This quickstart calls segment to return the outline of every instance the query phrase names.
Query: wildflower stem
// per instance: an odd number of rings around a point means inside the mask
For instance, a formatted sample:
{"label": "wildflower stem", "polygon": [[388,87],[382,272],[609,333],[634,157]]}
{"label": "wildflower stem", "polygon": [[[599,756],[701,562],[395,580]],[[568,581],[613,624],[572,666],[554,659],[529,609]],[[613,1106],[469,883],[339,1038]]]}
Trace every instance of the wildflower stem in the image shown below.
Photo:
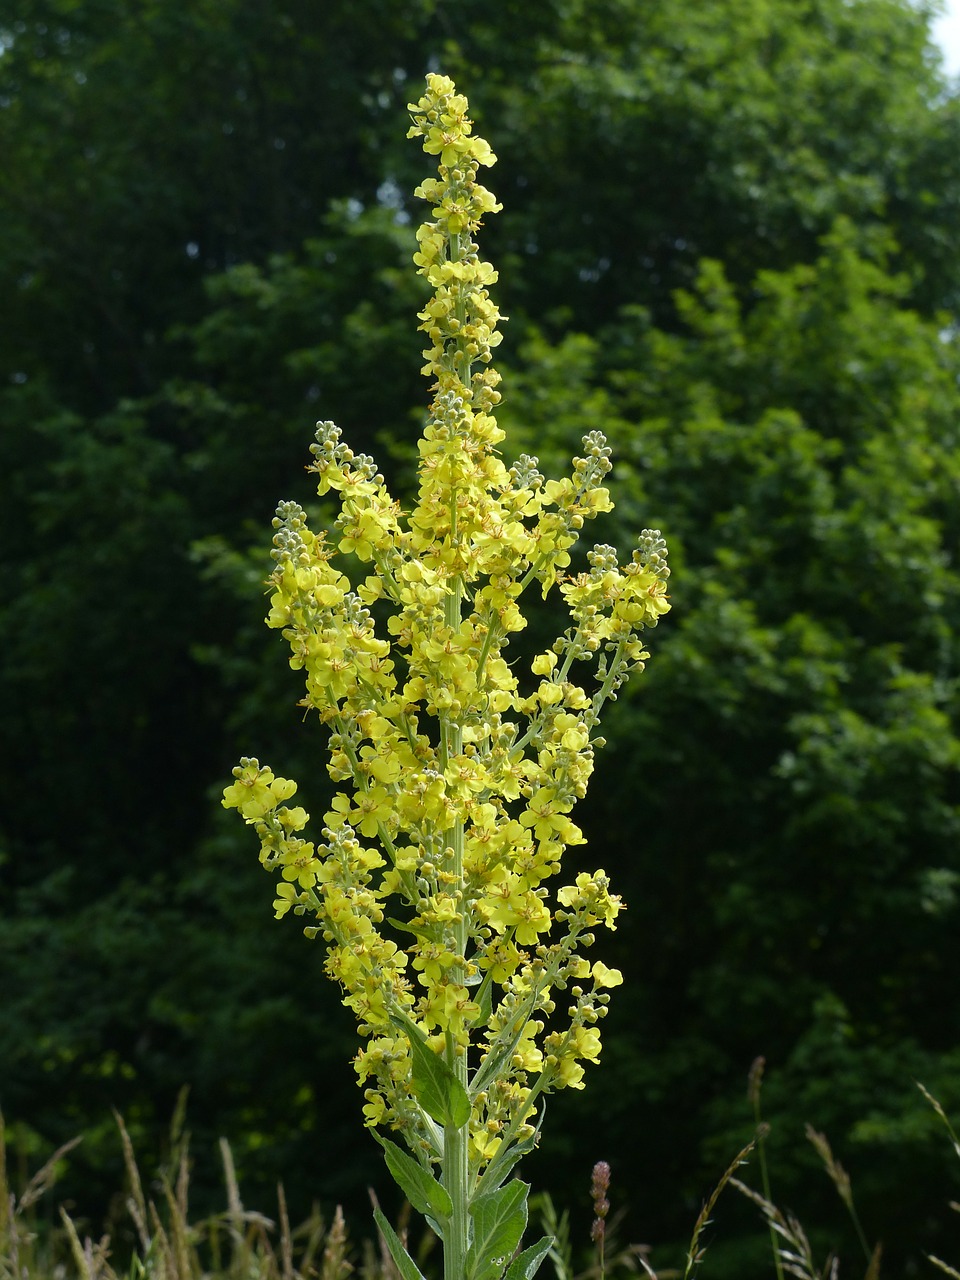
{"label": "wildflower stem", "polygon": [[[761,1085],[765,1060],[758,1057],[751,1070],[749,1097],[753,1108],[758,1156],[763,1194],[767,1203],[772,1203],[771,1186],[765,1148],[770,1127],[762,1120],[761,1107]],[[768,1221],[768,1225],[777,1280],[783,1280],[783,1275],[778,1236],[772,1221]]]}

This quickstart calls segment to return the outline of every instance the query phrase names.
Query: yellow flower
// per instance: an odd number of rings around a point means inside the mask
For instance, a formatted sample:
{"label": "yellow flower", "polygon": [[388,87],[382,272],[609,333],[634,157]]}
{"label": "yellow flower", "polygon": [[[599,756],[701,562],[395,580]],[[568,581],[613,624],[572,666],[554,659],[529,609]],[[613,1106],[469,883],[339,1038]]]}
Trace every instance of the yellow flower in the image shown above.
{"label": "yellow flower", "polygon": [[549,929],[551,921],[550,912],[543,902],[522,879],[506,875],[500,883],[490,886],[486,895],[478,904],[478,908],[491,926],[499,932],[513,927],[518,942],[522,945],[535,945],[539,934]]}
{"label": "yellow flower", "polygon": [[316,883],[321,864],[315,857],[315,846],[311,843],[297,841],[290,843],[288,848],[281,854],[282,876],[285,881],[296,882],[302,889],[311,889]]}
{"label": "yellow flower", "polygon": [[[602,706],[649,657],[641,636],[668,611],[666,549],[658,530],[645,530],[627,565],[606,545],[586,551],[587,570],[568,576],[574,548],[587,521],[610,509],[610,450],[599,431],[588,431],[568,477],[544,481],[535,458],[522,456],[509,468],[497,452],[505,435],[496,420],[500,376],[492,364],[502,318],[490,293],[499,277],[475,241],[481,224],[501,206],[476,176],[497,157],[472,128],[465,99],[447,76],[430,74],[423,97],[410,105],[413,135],[439,166],[415,191],[427,207],[413,262],[433,291],[416,316],[432,394],[418,451],[418,495],[407,513],[393,500],[373,460],[350,449],[333,422],[320,421],[311,450],[318,494],[340,503],[329,537],[311,532],[305,510],[292,501],[276,507],[268,626],[281,632],[306,688],[302,704],[330,733],[328,771],[336,787],[316,843],[298,837],[309,818],[303,807],[287,805],[297,786],[250,758],[242,759],[222,797],[258,833],[261,863],[278,876],[274,913],[307,916],[306,934],[327,944],[326,972],[337,983],[366,1043],[355,1059],[366,1124],[400,1130],[420,1158],[437,1143],[413,1090],[411,1043],[397,1028],[413,1021],[430,1049],[450,1059],[469,1053],[484,1075],[471,1104],[469,1156],[475,1174],[503,1145],[532,1139],[538,1090],[583,1087],[583,1064],[601,1053],[596,1023],[621,972],[580,956],[597,924],[614,928],[621,906],[603,871],[580,875],[551,899],[549,882],[559,872],[566,847],[584,841],[570,814],[592,775]],[[533,659],[526,678],[508,650],[511,639],[527,625],[522,595],[535,582],[545,598],[558,582],[565,613],[556,641]],[[554,1001],[562,990],[572,997],[566,1024]]]}
{"label": "yellow flower", "polygon": [[275,918],[280,919],[295,905],[300,901],[300,892],[297,885],[284,881],[277,885],[277,896],[273,904],[275,911]]}
{"label": "yellow flower", "polygon": [[495,1155],[503,1140],[495,1133],[491,1133],[487,1128],[471,1131],[470,1141],[474,1160],[488,1161]]}
{"label": "yellow flower", "polygon": [[552,652],[547,652],[536,657],[531,664],[531,669],[534,674],[546,676],[550,674],[557,665],[557,655]]}
{"label": "yellow flower", "polygon": [[592,967],[592,976],[595,987],[600,988],[614,987],[623,984],[623,974],[618,970],[609,968],[598,960]]}
{"label": "yellow flower", "polygon": [[522,826],[532,828],[537,840],[549,840],[555,832],[561,832],[573,825],[563,812],[559,811],[560,802],[556,789],[549,785],[538,788],[529,800],[527,808],[520,818]]}
{"label": "yellow flower", "polygon": [[362,1109],[365,1125],[372,1128],[382,1123],[387,1114],[387,1108],[382,1094],[369,1088],[363,1093],[366,1101]]}
{"label": "yellow flower", "polygon": [[566,1087],[580,1090],[584,1088],[583,1080],[584,1074],[583,1067],[572,1057],[564,1057],[556,1063],[553,1079],[556,1087],[562,1088]]}

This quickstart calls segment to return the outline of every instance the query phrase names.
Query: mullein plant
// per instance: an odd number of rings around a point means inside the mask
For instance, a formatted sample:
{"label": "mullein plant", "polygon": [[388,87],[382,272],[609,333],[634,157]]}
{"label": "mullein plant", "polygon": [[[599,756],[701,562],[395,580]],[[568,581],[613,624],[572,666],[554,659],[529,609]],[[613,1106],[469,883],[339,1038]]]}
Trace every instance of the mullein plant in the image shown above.
{"label": "mullein plant", "polygon": [[[582,572],[571,572],[571,553],[585,522],[613,508],[604,482],[612,463],[603,435],[590,430],[568,478],[545,481],[533,456],[507,466],[498,454],[499,375],[490,363],[501,317],[487,290],[498,278],[474,241],[483,218],[502,208],[476,175],[497,159],[467,118],[467,102],[448,77],[432,74],[420,102],[411,105],[412,129],[440,169],[415,192],[431,206],[413,259],[434,292],[419,315],[432,398],[419,450],[419,492],[409,513],[391,498],[373,460],[348,448],[333,422],[320,422],[312,451],[321,496],[336,491],[341,507],[332,532],[312,532],[300,505],[281,502],[275,521],[270,626],[281,631],[306,682],[305,706],[329,731],[328,773],[338,787],[317,840],[305,838],[308,814],[291,802],[297,784],[244,757],[222,799],[256,829],[264,867],[279,873],[274,911],[311,919],[304,932],[327,943],[326,972],[339,984],[363,1041],[354,1063],[365,1100],[363,1111],[397,1184],[442,1240],[445,1280],[522,1280],[533,1275],[551,1245],[548,1239],[517,1253],[526,1224],[528,1186],[511,1175],[519,1159],[536,1145],[545,1094],[583,1086],[584,1065],[600,1056],[599,1022],[621,973],[585,956],[599,926],[614,928],[622,906],[603,870],[581,873],[551,896],[566,846],[585,843],[570,814],[593,772],[601,709],[648,657],[641,634],[668,610],[666,548],[658,530],[644,530],[629,562],[620,567],[613,547],[595,545]],[[505,657],[510,638],[526,626],[520,599],[530,590],[561,595],[569,623],[521,681]],[[377,1221],[404,1280],[421,1274],[380,1212]]]}

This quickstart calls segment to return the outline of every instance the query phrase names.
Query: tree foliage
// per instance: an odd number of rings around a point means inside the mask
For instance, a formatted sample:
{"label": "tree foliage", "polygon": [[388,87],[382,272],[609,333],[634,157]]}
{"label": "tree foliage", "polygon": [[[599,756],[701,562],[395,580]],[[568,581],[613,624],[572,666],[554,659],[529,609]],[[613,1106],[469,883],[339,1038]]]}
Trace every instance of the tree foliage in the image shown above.
{"label": "tree foliage", "polygon": [[[625,851],[636,967],[644,977],[619,1049],[623,1088],[611,1105],[620,1126],[641,1108],[647,1131],[717,1158],[716,1130],[704,1125],[705,1110],[733,1143],[745,1113],[735,1085],[756,1053],[776,1065],[769,1090],[795,1143],[809,1117],[847,1139],[868,1166],[873,1186],[893,1127],[924,1104],[910,1099],[910,1076],[935,1078],[949,1096],[959,1026],[951,997],[958,860],[957,630],[960,583],[952,549],[956,546],[958,344],[943,317],[927,321],[901,305],[905,284],[860,251],[853,225],[840,221],[812,263],[758,275],[743,301],[717,262],[704,262],[695,289],[676,298],[688,332],[668,335],[636,308],[600,335],[571,334],[554,346],[535,335],[512,379],[514,411],[535,440],[561,438],[585,409],[606,425],[635,503],[653,514],[677,548],[676,627],[657,637],[657,668],[644,695],[625,704],[614,736],[615,775],[639,797],[634,805],[615,794],[591,814],[591,827]],[[935,1196],[939,1162],[896,1207],[903,1225]]]}
{"label": "tree foliage", "polygon": [[[285,731],[296,686],[265,661],[253,586],[270,568],[258,534],[300,467],[304,423],[336,417],[359,448],[375,441],[402,490],[416,433],[418,362],[408,200],[418,160],[396,129],[424,69],[440,64],[466,86],[485,128],[496,120],[503,215],[487,236],[508,314],[504,421],[547,461],[597,425],[615,446],[622,528],[658,523],[672,545],[674,611],[641,694],[622,701],[603,767],[607,784],[578,818],[628,891],[620,964],[632,977],[611,1027],[603,1112],[554,1120],[541,1174],[567,1201],[601,1155],[632,1200],[631,1234],[679,1239],[710,1179],[752,1123],[741,1090],[752,1057],[766,1054],[773,1151],[795,1205],[811,1194],[799,1148],[804,1120],[826,1131],[864,1185],[861,1214],[903,1259],[946,1194],[915,1075],[956,1110],[960,1037],[949,960],[957,913],[957,493],[960,116],[927,43],[928,13],[904,0],[728,0],[702,7],[666,0],[550,0],[531,22],[528,5],[213,3],[187,6],[18,0],[0,21],[0,281],[8,318],[0,333],[0,443],[6,500],[0,510],[0,686],[5,752],[0,815],[0,1096],[6,1113],[52,1143],[83,1127],[103,1134],[110,1103],[125,1109],[143,1140],[161,1130],[186,1082],[199,1156],[228,1131],[252,1186],[283,1175],[305,1195],[359,1196],[377,1155],[356,1146],[347,1027],[299,940],[269,929],[257,867],[221,824],[213,797],[254,723],[265,754],[303,776],[310,730]],[[106,1159],[95,1136],[81,1167],[92,1190]],[[317,1013],[306,1023],[294,1012],[307,990]],[[740,1250],[729,1273],[749,1274]]]}

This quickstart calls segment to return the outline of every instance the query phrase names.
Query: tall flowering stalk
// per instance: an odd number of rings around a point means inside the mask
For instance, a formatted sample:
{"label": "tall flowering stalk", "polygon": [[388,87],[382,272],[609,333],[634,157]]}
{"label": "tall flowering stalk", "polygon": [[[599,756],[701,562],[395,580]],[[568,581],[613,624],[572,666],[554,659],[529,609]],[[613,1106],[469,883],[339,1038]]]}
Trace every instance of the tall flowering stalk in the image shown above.
{"label": "tall flowering stalk", "polygon": [[[246,757],[223,796],[257,832],[264,866],[280,873],[274,910],[315,919],[304,931],[328,944],[326,968],[357,1018],[363,1043],[354,1063],[366,1099],[363,1111],[397,1183],[443,1239],[445,1280],[519,1280],[533,1275],[550,1241],[516,1254],[526,1223],[526,1186],[510,1174],[537,1140],[540,1099],[560,1087],[582,1088],[583,1067],[600,1055],[599,1021],[621,973],[585,956],[599,925],[613,928],[622,906],[603,871],[581,874],[551,897],[546,883],[559,874],[564,847],[585,842],[570,813],[592,774],[601,708],[648,658],[640,635],[668,610],[666,549],[658,531],[644,531],[630,561],[621,567],[611,546],[594,546],[581,573],[567,572],[583,523],[613,507],[605,486],[610,451],[599,431],[589,431],[568,479],[544,481],[535,458],[524,456],[509,470],[497,453],[498,374],[490,364],[500,315],[488,292],[498,273],[479,257],[475,236],[483,218],[502,207],[477,180],[478,167],[496,162],[488,143],[473,134],[465,100],[447,77],[430,74],[410,131],[439,162],[439,175],[417,188],[433,215],[420,227],[415,262],[434,292],[419,315],[433,400],[421,442],[417,504],[406,514],[391,497],[372,459],[352,452],[332,422],[320,423],[312,450],[320,494],[339,493],[341,508],[332,537],[309,530],[303,508],[286,501],[277,510],[269,626],[281,630],[307,683],[302,705],[330,729],[328,772],[338,787],[317,841],[304,838],[308,813],[289,804],[297,785]],[[504,657],[511,636],[527,625],[519,601],[535,585],[544,597],[557,588],[570,623],[522,681]],[[382,1216],[377,1218],[405,1280],[420,1274]]]}

